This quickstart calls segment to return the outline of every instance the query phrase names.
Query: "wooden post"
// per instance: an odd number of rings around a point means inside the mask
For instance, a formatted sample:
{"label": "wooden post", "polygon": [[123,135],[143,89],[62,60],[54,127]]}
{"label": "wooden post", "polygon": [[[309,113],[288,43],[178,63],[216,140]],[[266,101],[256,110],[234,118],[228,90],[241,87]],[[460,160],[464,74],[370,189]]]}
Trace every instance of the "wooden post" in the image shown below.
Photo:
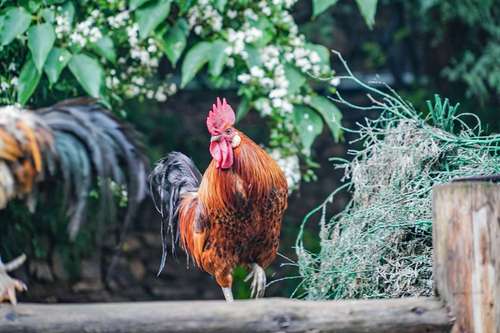
{"label": "wooden post", "polygon": [[452,332],[477,333],[500,333],[500,185],[486,182],[460,182],[436,186],[433,192],[433,210],[434,278],[436,291],[450,307],[456,319]]}

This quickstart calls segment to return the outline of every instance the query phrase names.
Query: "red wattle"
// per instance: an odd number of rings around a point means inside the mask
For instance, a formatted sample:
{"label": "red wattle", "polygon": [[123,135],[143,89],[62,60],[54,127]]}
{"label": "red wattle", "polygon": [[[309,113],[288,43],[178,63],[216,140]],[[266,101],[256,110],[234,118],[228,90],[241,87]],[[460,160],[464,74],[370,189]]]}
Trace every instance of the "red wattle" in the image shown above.
{"label": "red wattle", "polygon": [[217,163],[217,168],[227,169],[232,167],[234,161],[233,150],[230,143],[225,140],[220,140],[222,141],[217,141],[211,142],[209,150],[212,157]]}

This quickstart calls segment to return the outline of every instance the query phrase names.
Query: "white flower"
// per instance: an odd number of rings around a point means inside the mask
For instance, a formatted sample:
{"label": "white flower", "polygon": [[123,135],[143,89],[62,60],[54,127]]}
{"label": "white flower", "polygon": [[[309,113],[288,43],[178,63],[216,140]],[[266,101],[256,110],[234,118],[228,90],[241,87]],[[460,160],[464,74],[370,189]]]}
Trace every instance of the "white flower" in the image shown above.
{"label": "white flower", "polygon": [[330,85],[334,86],[336,87],[340,85],[340,80],[341,82],[340,78],[336,77],[332,78],[330,81]]}
{"label": "white flower", "polygon": [[198,25],[194,27],[194,32],[198,35],[200,35],[202,31],[202,27],[199,25]]}
{"label": "white flower", "polygon": [[286,113],[292,113],[293,111],[293,105],[287,101],[285,101],[287,100],[283,101],[282,110]]}
{"label": "white flower", "polygon": [[270,92],[269,96],[271,99],[275,98],[279,98],[283,97],[287,95],[287,90],[285,89],[275,89]]}
{"label": "white flower", "polygon": [[317,52],[313,51],[312,51],[309,56],[309,58],[310,62],[314,64],[320,62],[321,60],[321,59],[318,54]]}
{"label": "white flower", "polygon": [[255,77],[258,78],[262,78],[264,75],[264,71],[260,68],[256,66],[254,66],[250,68],[250,74]]}
{"label": "white flower", "polygon": [[258,20],[258,16],[256,14],[252,9],[248,8],[244,10],[244,15],[249,19],[256,20],[254,21]]}
{"label": "white flower", "polygon": [[276,108],[281,108],[283,104],[283,100],[279,98],[277,98],[272,100],[272,106]]}
{"label": "white flower", "polygon": [[157,49],[156,45],[152,44],[153,45],[149,45],[147,49],[147,51],[153,53],[157,51]]}
{"label": "white flower", "polygon": [[272,88],[274,85],[274,80],[268,77],[265,77],[261,79],[260,82],[265,88]]}
{"label": "white flower", "polygon": [[289,82],[284,75],[276,75],[274,79],[274,83],[276,87],[284,88],[284,89],[288,88],[289,84]]}
{"label": "white flower", "polygon": [[160,102],[163,102],[167,100],[167,96],[166,95],[163,91],[159,90],[158,90],[155,95],[155,99]]}
{"label": "white flower", "polygon": [[228,10],[226,14],[228,18],[232,19],[236,18],[237,14],[237,11],[233,10],[229,9],[231,10]]}
{"label": "white flower", "polygon": [[175,94],[177,91],[177,85],[175,83],[171,83],[168,88],[168,92],[171,94]]}
{"label": "white flower", "polygon": [[292,155],[284,156],[281,151],[277,149],[273,149],[270,153],[271,157],[276,161],[278,165],[282,170],[287,180],[289,193],[298,188],[301,179],[299,159],[297,155]]}
{"label": "white flower", "polygon": [[249,74],[244,73],[237,76],[239,77],[237,77],[238,81],[239,81],[244,84],[248,83],[250,81],[251,77]]}
{"label": "white flower", "polygon": [[271,115],[272,111],[272,108],[270,104],[268,99],[262,98],[260,99],[258,99],[255,104],[256,109],[260,111],[262,117],[263,116],[267,116]]}

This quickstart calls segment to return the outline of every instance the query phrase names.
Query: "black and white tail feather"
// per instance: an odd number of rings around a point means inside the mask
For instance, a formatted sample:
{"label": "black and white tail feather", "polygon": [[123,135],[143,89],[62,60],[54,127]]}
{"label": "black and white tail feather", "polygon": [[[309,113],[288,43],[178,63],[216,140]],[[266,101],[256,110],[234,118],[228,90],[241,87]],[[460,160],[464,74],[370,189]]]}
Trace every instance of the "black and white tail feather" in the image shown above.
{"label": "black and white tail feather", "polygon": [[174,253],[175,245],[179,239],[179,235],[178,212],[181,199],[185,193],[193,192],[197,192],[201,181],[202,176],[200,172],[189,157],[179,152],[172,152],[158,162],[149,177],[151,195],[156,209],[160,214],[162,219],[161,226],[162,248],[162,257],[158,274],[159,275],[163,269],[165,264],[167,253],[168,234],[170,234],[172,246],[172,253]]}

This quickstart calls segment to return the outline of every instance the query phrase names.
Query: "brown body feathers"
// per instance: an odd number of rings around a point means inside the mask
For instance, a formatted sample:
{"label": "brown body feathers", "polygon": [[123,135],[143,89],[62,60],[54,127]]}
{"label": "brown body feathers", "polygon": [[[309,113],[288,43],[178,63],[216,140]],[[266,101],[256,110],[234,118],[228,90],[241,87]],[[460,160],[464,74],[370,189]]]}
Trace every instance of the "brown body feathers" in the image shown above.
{"label": "brown body feathers", "polygon": [[287,205],[287,186],[286,179],[276,162],[260,147],[242,133],[238,133],[242,140],[240,146],[234,150],[235,160],[233,168],[225,170],[215,167],[215,161],[211,162],[204,175],[197,194],[189,193],[182,198],[179,210],[179,219],[181,244],[199,266],[215,277],[220,287],[230,287],[232,280],[231,273],[235,266],[256,263],[265,268],[274,260],[278,248],[282,217]]}

